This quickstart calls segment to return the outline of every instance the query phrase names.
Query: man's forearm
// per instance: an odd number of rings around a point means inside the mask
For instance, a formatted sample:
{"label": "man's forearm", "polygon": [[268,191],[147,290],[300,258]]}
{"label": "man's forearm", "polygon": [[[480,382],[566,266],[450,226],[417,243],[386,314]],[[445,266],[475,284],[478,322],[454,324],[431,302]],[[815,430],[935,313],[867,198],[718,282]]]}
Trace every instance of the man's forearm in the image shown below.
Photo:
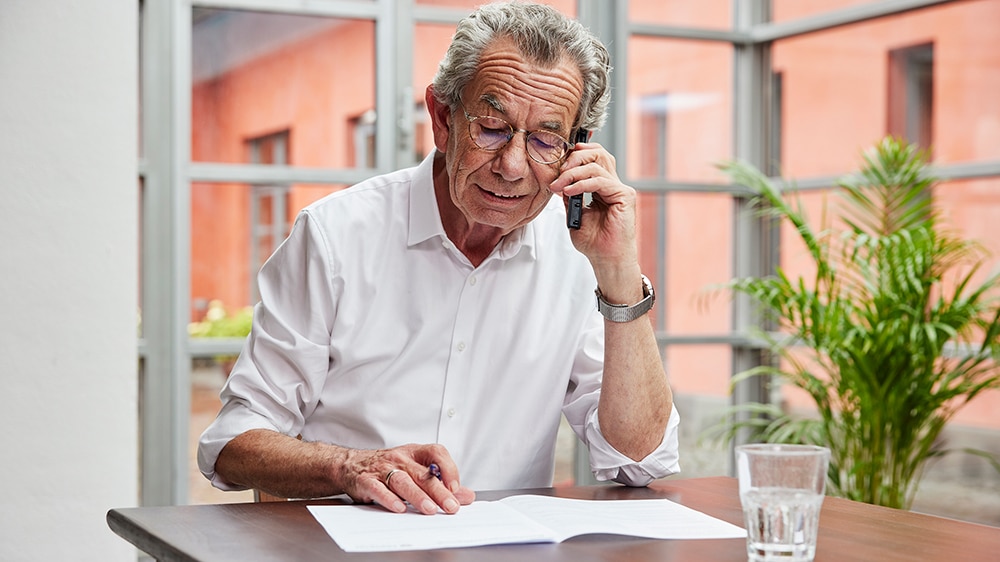
{"label": "man's forearm", "polygon": [[667,381],[651,324],[647,316],[627,323],[605,322],[605,365],[598,414],[601,431],[608,443],[621,453],[637,461],[654,451],[662,441],[673,405],[671,391]]}
{"label": "man's forearm", "polygon": [[260,429],[248,431],[231,440],[222,450],[217,458],[215,468],[218,475],[232,484],[258,489],[277,496],[293,498],[322,497],[346,492],[337,481],[337,467],[342,466],[349,453],[347,449],[325,444],[304,442],[273,431]]}
{"label": "man's forearm", "polygon": [[[610,445],[633,460],[639,461],[655,450],[662,441],[673,405],[671,391],[668,384],[652,325],[648,314],[628,322],[616,322],[604,319],[605,352],[601,395],[598,408],[598,414],[601,432]],[[645,298],[638,262],[626,266],[615,264],[608,265],[593,262],[600,292],[609,303],[635,304]]]}

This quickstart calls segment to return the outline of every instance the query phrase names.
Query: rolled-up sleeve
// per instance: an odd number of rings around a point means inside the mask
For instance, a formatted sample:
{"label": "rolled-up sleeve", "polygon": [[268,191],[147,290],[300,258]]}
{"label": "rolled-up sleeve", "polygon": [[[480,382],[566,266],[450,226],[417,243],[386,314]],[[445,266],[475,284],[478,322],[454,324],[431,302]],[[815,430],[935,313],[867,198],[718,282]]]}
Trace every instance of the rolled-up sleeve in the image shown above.
{"label": "rolled-up sleeve", "polygon": [[310,221],[309,214],[302,212],[289,237],[264,265],[258,278],[262,301],[255,307],[253,327],[242,352],[220,395],[223,405],[219,415],[200,437],[198,452],[199,469],[216,487],[225,490],[240,489],[221,479],[214,471],[218,455],[230,440],[251,429],[268,429],[292,436],[299,434],[310,412],[315,408],[330,366],[329,335],[331,319],[335,309],[328,258],[329,250],[321,232]]}
{"label": "rolled-up sleeve", "polygon": [[200,471],[217,488],[228,491],[246,489],[243,487],[235,486],[219,477],[215,470],[215,463],[221,451],[231,439],[247,431],[255,429],[270,429],[278,432],[282,431],[272,423],[268,417],[257,414],[247,402],[242,400],[231,400],[225,402],[217,418],[205,431],[201,436],[198,449],[198,463]]}
{"label": "rolled-up sleeve", "polygon": [[644,458],[637,462],[615,450],[604,438],[600,430],[598,418],[596,410],[591,414],[586,426],[586,432],[589,448],[591,469],[597,479],[603,481],[614,481],[630,486],[645,486],[656,479],[672,475],[680,472],[678,430],[680,418],[676,408],[672,408],[663,438],[659,446]]}

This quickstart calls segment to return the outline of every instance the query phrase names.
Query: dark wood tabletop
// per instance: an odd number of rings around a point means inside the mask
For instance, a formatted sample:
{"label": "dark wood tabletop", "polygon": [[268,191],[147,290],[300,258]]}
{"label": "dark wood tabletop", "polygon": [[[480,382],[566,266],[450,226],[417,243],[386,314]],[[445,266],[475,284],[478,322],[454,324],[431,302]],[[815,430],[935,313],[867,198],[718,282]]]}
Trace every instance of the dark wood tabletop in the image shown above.
{"label": "dark wood tabletop", "polygon": [[[306,505],[343,503],[333,500],[283,502],[111,509],[106,516],[109,527],[117,534],[160,561],[322,561],[365,560],[446,562],[531,560],[536,561],[658,561],[738,562],[747,560],[745,539],[693,540],[657,540],[609,535],[578,536],[559,544],[505,545],[422,551],[370,553],[344,553],[307,510]],[[975,561],[1000,560],[1000,528],[981,525],[827,497],[822,508],[815,562],[873,561],[878,562],[931,560],[936,561]],[[479,493],[477,499],[497,499],[511,494],[528,493],[597,500],[665,498],[743,527],[736,480],[724,477],[656,481],[647,488],[629,488],[621,486],[591,486]]]}

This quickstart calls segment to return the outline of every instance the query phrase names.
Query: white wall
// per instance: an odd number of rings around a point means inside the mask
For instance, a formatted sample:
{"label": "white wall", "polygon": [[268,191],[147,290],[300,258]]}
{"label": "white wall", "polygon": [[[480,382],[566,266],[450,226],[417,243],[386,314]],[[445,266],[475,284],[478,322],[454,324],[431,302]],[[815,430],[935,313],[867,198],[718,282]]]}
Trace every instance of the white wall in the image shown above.
{"label": "white wall", "polygon": [[0,383],[0,560],[135,560],[136,550],[109,530],[104,519],[108,508],[137,504],[137,382],[136,378],[137,242],[137,0],[1,0],[0,5]]}

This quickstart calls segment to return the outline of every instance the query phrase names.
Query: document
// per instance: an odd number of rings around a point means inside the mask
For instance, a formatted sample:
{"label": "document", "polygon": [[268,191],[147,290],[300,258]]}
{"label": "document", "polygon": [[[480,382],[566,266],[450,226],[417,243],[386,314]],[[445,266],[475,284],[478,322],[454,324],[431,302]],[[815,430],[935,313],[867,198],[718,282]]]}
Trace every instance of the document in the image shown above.
{"label": "document", "polygon": [[369,552],[434,549],[517,543],[561,542],[571,537],[586,534],[614,534],[660,539],[691,539],[746,538],[746,531],[742,528],[665,499],[621,500],[583,500],[534,495],[515,495],[496,501],[477,501],[463,507],[455,514],[424,515],[412,510],[402,514],[392,513],[373,505],[309,506],[310,512],[337,544],[346,552]]}

